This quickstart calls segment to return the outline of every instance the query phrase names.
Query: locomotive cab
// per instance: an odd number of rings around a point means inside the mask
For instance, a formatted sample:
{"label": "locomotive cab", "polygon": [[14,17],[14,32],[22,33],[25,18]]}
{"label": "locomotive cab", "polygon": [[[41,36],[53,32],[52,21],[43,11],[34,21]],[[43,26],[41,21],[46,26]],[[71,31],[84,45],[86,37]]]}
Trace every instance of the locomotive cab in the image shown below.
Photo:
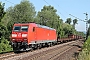
{"label": "locomotive cab", "polygon": [[27,40],[28,32],[28,26],[14,26],[12,33],[12,39],[13,43],[14,41],[18,42],[25,41]]}
{"label": "locomotive cab", "polygon": [[25,48],[28,44],[28,33],[29,25],[26,25],[14,24],[14,26],[12,30],[11,38],[13,49],[13,50],[17,50],[20,49],[19,52],[22,48],[23,50],[27,48]]}

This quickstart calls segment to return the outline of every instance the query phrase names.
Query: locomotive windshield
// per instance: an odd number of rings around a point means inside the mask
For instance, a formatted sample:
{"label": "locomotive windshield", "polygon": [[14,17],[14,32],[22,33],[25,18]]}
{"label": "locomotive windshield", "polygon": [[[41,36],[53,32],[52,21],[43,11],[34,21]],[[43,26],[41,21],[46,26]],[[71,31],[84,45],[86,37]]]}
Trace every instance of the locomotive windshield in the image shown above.
{"label": "locomotive windshield", "polygon": [[20,32],[18,31],[23,31],[27,32],[28,30],[28,26],[14,26],[14,31]]}
{"label": "locomotive windshield", "polygon": [[14,31],[20,31],[21,26],[14,26]]}
{"label": "locomotive windshield", "polygon": [[22,26],[21,29],[21,31],[28,31],[28,26]]}

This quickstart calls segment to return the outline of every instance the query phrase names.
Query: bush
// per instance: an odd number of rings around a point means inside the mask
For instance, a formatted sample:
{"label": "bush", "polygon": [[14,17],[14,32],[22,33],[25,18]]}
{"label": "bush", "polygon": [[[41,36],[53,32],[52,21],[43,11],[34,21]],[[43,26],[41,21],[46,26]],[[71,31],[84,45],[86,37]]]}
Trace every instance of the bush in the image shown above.
{"label": "bush", "polygon": [[84,44],[83,48],[88,50],[89,52],[90,50],[90,35]]}
{"label": "bush", "polygon": [[9,45],[9,41],[3,37],[1,37],[0,43],[1,41],[0,46],[0,53],[5,52],[12,51],[11,45]]}

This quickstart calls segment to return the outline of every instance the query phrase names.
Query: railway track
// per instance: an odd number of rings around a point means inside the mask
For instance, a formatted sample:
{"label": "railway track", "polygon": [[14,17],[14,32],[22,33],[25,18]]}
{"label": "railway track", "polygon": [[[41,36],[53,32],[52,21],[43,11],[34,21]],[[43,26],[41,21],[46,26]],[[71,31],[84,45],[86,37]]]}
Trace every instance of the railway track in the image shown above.
{"label": "railway track", "polygon": [[27,52],[20,53],[16,53],[12,52],[11,53],[7,53],[3,54],[0,55],[0,60],[2,60],[7,59],[12,57],[21,55]]}
{"label": "railway track", "polygon": [[26,52],[18,54],[12,53],[7,54],[2,56],[0,56],[0,60],[55,60],[65,53],[69,51],[69,50],[74,48],[74,46],[72,45],[78,44],[79,41],[77,40],[78,41],[74,41],[62,44],[54,46],[48,48],[44,48],[37,50],[36,50],[32,52]]}
{"label": "railway track", "polygon": [[[61,49],[54,50],[50,52],[47,53],[47,52],[43,54],[40,55],[39,53],[38,57],[31,58],[30,60],[45,60],[43,59],[48,60],[53,60],[57,55],[61,55],[62,53],[67,51],[67,49],[71,49],[70,48],[69,46],[66,46]],[[64,50],[65,48],[66,50]]]}
{"label": "railway track", "polygon": [[[56,60],[57,57],[58,57],[66,52],[69,51],[69,50],[74,48],[74,46],[72,46],[73,45],[73,42],[68,45],[67,43],[66,45],[60,46],[56,48],[40,53],[36,55],[33,55],[33,56],[29,56],[28,60]],[[74,42],[75,45],[77,42]],[[25,60],[24,58],[23,60]],[[71,46],[70,45],[71,45]],[[72,46],[72,47],[71,47]]]}
{"label": "railway track", "polygon": [[14,53],[5,53],[7,54],[0,55],[0,60],[4,58],[8,58],[9,57],[17,55]]}

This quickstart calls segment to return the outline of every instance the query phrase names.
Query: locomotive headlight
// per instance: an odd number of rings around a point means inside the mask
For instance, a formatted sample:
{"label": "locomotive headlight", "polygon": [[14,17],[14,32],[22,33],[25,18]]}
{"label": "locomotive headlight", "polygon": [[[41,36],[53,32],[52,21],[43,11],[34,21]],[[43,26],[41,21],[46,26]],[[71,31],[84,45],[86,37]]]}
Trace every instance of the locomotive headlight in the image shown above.
{"label": "locomotive headlight", "polygon": [[16,39],[11,39],[14,41]]}
{"label": "locomotive headlight", "polygon": [[27,39],[24,39],[24,41],[27,41]]}
{"label": "locomotive headlight", "polygon": [[27,34],[22,34],[22,37],[27,37]]}
{"label": "locomotive headlight", "polygon": [[12,37],[17,37],[17,34],[12,34]]}

